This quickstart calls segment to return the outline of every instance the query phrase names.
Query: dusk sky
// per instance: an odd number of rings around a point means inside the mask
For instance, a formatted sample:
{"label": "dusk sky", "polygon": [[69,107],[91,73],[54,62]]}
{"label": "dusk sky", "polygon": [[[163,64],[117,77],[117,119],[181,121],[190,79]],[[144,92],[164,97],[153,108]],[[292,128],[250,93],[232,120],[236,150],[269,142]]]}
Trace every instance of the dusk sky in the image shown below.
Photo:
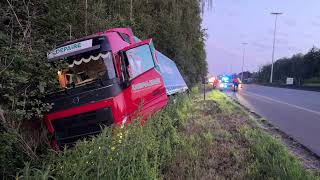
{"label": "dusk sky", "polygon": [[261,65],[271,63],[272,53],[273,33],[275,16],[270,15],[270,12],[279,11],[285,13],[278,17],[275,55],[275,59],[283,57],[290,57],[294,54],[301,53],[306,53],[314,45],[319,47],[320,43],[320,0],[213,0],[213,5],[212,10],[204,12],[203,23],[203,28],[207,29],[208,38],[206,44],[208,66],[209,70],[209,74],[220,74],[233,72],[241,73],[242,57],[242,47],[241,43],[245,42],[249,43],[246,47],[245,63],[244,70],[257,71]]}

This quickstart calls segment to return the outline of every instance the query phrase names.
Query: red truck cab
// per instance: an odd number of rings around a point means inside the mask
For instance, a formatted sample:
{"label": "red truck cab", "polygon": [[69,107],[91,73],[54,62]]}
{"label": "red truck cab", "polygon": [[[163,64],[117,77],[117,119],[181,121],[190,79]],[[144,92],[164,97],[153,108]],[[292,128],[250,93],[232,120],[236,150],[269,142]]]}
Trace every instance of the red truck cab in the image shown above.
{"label": "red truck cab", "polygon": [[49,52],[47,56],[49,63],[66,62],[67,67],[62,69],[58,72],[59,82],[61,86],[61,90],[50,93],[47,97],[47,102],[52,103],[53,107],[50,112],[45,115],[45,121],[49,132],[52,136],[51,144],[56,149],[63,149],[64,146],[72,146],[77,140],[101,133],[101,126],[108,126],[112,124],[124,124],[139,116],[146,118],[155,112],[160,110],[168,103],[168,99],[163,79],[161,75],[156,53],[151,38],[137,43],[130,28],[116,28],[88,36],[74,41],[68,42]]}

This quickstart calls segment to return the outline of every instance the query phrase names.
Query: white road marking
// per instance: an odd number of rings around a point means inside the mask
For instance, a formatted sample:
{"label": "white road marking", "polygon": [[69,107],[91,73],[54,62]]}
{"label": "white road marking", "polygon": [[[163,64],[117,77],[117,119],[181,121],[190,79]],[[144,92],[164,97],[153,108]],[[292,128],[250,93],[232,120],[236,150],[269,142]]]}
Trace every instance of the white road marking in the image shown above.
{"label": "white road marking", "polygon": [[272,98],[260,95],[255,93],[249,92],[245,92],[241,91],[242,94],[245,94],[250,96],[250,94],[255,96],[258,97],[266,99],[270,101],[271,101],[282,104],[286,105],[302,110],[310,112],[316,114],[320,116],[320,112],[316,111],[306,108],[292,104],[287,103],[282,101],[276,100]]}

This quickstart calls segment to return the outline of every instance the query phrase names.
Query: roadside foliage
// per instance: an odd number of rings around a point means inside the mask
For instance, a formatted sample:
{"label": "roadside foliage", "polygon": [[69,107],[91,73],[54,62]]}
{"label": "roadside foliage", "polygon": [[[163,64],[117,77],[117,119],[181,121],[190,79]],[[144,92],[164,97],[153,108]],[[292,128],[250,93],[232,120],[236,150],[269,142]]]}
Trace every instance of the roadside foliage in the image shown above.
{"label": "roadside foliage", "polygon": [[[297,54],[290,57],[285,57],[277,60],[274,64],[274,73],[273,78],[275,83],[280,83],[284,84],[286,82],[286,78],[289,77],[294,78],[294,85],[299,85],[320,86],[320,49],[316,48],[317,47],[313,47],[305,54]],[[258,81],[263,82],[269,82],[271,68],[271,64],[263,66],[255,75]]]}
{"label": "roadside foliage", "polygon": [[41,155],[48,152],[47,137],[42,122],[42,115],[52,106],[43,102],[44,95],[57,87],[57,67],[50,66],[47,62],[46,53],[59,44],[97,32],[116,27],[131,27],[133,31],[140,39],[153,38],[156,48],[170,58],[174,60],[189,86],[195,84],[203,74],[207,74],[207,65],[204,48],[205,32],[201,27],[201,12],[204,5],[211,1],[187,0],[176,1],[166,0],[159,1],[155,0],[117,0],[113,1],[109,0],[101,1],[88,0],[86,5],[86,1],[72,0],[63,1],[49,0],[5,0],[0,2],[0,126],[0,145],[1,149],[0,160],[0,171],[3,176],[14,173],[16,168],[23,168],[24,164],[20,162],[28,161],[36,164],[42,161]]}

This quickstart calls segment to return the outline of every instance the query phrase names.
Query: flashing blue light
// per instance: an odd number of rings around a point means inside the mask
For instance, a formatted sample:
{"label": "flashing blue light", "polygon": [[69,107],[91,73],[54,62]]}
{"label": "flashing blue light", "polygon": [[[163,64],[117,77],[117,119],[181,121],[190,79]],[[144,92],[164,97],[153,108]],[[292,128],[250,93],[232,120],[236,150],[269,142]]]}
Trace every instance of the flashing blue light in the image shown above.
{"label": "flashing blue light", "polygon": [[229,81],[229,77],[225,76],[223,78],[222,76],[222,81],[225,82]]}

